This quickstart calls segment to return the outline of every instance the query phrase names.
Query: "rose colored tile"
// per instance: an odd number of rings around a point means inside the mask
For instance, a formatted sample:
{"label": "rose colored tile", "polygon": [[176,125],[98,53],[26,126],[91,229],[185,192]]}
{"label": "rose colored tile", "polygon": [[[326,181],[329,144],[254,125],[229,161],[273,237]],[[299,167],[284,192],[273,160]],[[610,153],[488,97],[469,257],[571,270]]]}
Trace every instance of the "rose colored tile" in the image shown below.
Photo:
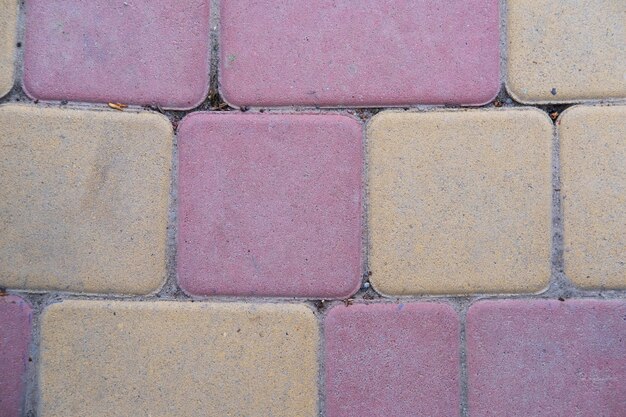
{"label": "rose colored tile", "polygon": [[347,106],[385,106],[419,104],[481,104],[491,101],[499,91],[499,0],[458,0],[452,1],[430,0],[297,0],[278,2],[270,0],[230,0],[220,2],[220,68],[221,90],[227,101],[236,105],[275,106],[296,105]]}
{"label": "rose colored tile", "polygon": [[626,301],[575,300],[562,302],[554,300],[505,300],[480,302],[473,305],[468,312],[467,327],[469,416],[550,417],[590,416],[621,417],[626,415]]}
{"label": "rose colored tile", "polygon": [[179,127],[179,203],[178,274],[181,287],[193,295],[283,296],[287,297],[336,298],[348,296],[358,289],[361,278],[361,215],[362,133],[360,124],[352,118],[338,115],[272,115],[195,113],[185,119]]}
{"label": "rose colored tile", "polygon": [[21,415],[25,386],[23,379],[25,374],[28,355],[28,346],[31,334],[31,308],[24,300],[16,296],[2,296],[0,300],[0,417],[17,417]]}
{"label": "rose colored tile", "polygon": [[382,304],[341,306],[331,309],[324,322],[326,411],[328,417],[403,417],[415,416],[448,417],[458,416],[460,412],[460,331],[458,315],[449,305],[436,303],[413,303],[409,304]]}
{"label": "rose colored tile", "polygon": [[78,1],[50,0],[29,0],[26,4],[26,22],[24,68],[24,88],[31,97],[44,100],[64,100],[94,102],[117,102],[137,104],[152,104],[175,109],[190,109],[203,101],[208,92],[210,44],[209,40],[210,22],[209,0],[100,0]]}

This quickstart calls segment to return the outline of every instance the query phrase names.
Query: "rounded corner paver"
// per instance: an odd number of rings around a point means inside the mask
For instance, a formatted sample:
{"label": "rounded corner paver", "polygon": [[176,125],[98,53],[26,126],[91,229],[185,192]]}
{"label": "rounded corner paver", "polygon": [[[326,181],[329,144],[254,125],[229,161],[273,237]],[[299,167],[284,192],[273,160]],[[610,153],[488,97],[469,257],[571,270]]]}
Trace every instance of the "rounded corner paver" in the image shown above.
{"label": "rounded corner paver", "polygon": [[575,285],[587,289],[626,289],[626,140],[626,105],[612,106],[575,106],[568,109],[562,114],[558,124],[561,159],[561,185],[563,212],[564,266],[566,275]]}
{"label": "rounded corner paver", "polygon": [[[543,124],[543,128],[552,135],[554,134],[555,128],[553,121],[549,113],[539,108],[535,107],[522,107],[514,109],[523,112],[527,112],[528,116],[526,117],[534,117],[537,119],[537,123]],[[534,116],[530,116],[530,113],[534,113]]]}
{"label": "rounded corner paver", "polygon": [[535,104],[532,98],[527,95],[527,92],[524,92],[523,88],[516,84],[520,80],[508,78],[505,81],[505,87],[506,91],[511,97],[515,101],[522,104],[531,105]]}
{"label": "rounded corner paver", "polygon": [[202,123],[203,117],[208,114],[216,114],[206,111],[195,111],[197,112],[192,112],[184,116],[180,121],[176,129],[177,136],[180,136],[183,140],[186,138],[188,129],[193,129],[197,123]]}
{"label": "rounded corner paver", "polygon": [[533,293],[546,289],[550,276],[552,192],[552,152],[553,126],[543,111],[522,109],[516,110],[404,112],[380,113],[368,127],[369,212],[371,282],[376,289],[389,296],[407,296],[420,294]]}
{"label": "rounded corner paver", "polygon": [[0,164],[0,220],[3,230],[0,240],[0,285],[18,289],[86,293],[151,294],[162,286],[166,277],[166,250],[173,135],[172,125],[156,113],[143,113],[50,108],[11,104],[0,106],[0,140],[6,156]]}
{"label": "rounded corner paver", "polygon": [[219,82],[218,83],[218,91],[222,100],[229,106],[233,108],[236,108],[244,106],[240,103],[243,103],[247,101],[247,97],[237,95],[237,88],[233,94],[230,88],[222,83],[222,78],[223,76],[220,70],[218,73]]}
{"label": "rounded corner paver", "polygon": [[504,300],[482,301],[470,306],[466,320],[468,375],[468,415],[521,417],[532,416],[542,417],[561,416],[622,416],[626,411],[626,348],[626,302],[622,300],[579,299],[562,301],[552,300]]}
{"label": "rounded corner paver", "polygon": [[210,0],[171,0],[112,2],[105,0],[95,0],[71,4],[61,0],[34,0],[26,2],[25,19],[24,88],[31,97],[43,100],[62,100],[96,102],[116,102],[145,105],[159,105],[165,108],[180,110],[191,109],[202,103],[208,93],[210,65]]}
{"label": "rounded corner paver", "polygon": [[624,43],[626,14],[626,4],[620,1],[608,0],[590,0],[582,4],[576,0],[553,1],[549,0],[518,0],[507,3],[508,74],[506,83],[508,90],[516,100],[525,103],[564,103],[595,100],[626,99],[626,79],[623,74],[626,63],[626,47]]}
{"label": "rounded corner paver", "polygon": [[21,82],[21,86],[23,91],[28,98],[34,101],[39,99],[43,94],[43,92],[38,91],[39,86],[36,84],[32,84],[29,78],[23,75]]}
{"label": "rounded corner paver", "polygon": [[317,321],[310,308],[301,305],[281,304],[102,301],[83,300],[63,302],[48,310],[42,321],[39,373],[40,400],[39,407],[40,415],[47,417],[78,415],[101,417],[113,415],[171,415],[184,416],[269,415],[315,417],[318,413],[318,369],[317,356],[319,333]]}
{"label": "rounded corner paver", "polygon": [[17,31],[18,9],[18,0],[0,0],[0,98],[9,93],[13,86],[15,73],[15,62]]}
{"label": "rounded corner paver", "polygon": [[179,186],[178,275],[179,283],[186,292],[195,295],[271,296],[307,298],[340,298],[350,296],[361,282],[362,254],[361,209],[362,199],[362,129],[357,120],[341,115],[281,114],[219,114],[204,112],[187,116],[179,128]]}
{"label": "rounded corner paver", "polygon": [[472,0],[442,4],[438,0],[381,2],[374,0],[359,1],[301,0],[278,3],[268,0],[251,3],[244,0],[229,0],[220,3],[220,88],[227,100],[238,106],[288,106],[292,105],[347,106],[399,106],[415,104],[450,104],[481,105],[492,95],[494,86],[500,82],[499,0]]}
{"label": "rounded corner paver", "polygon": [[383,297],[390,298],[394,298],[400,295],[405,295],[406,289],[404,285],[396,280],[390,280],[385,276],[377,274],[373,274],[369,277],[369,281],[374,291]]}
{"label": "rounded corner paver", "polygon": [[494,101],[497,97],[501,90],[503,86],[500,78],[493,78],[491,85],[485,85],[485,87],[481,94],[475,97],[475,104],[469,103],[475,106],[483,106],[488,104]]}
{"label": "rounded corner paver", "polygon": [[[161,113],[152,111],[141,111],[137,112],[126,112],[129,114],[136,115],[138,118],[145,119],[147,123],[151,124],[154,130],[156,130],[164,137],[173,138],[175,134],[175,130],[171,122],[167,116]],[[172,138],[169,142],[173,142]]]}
{"label": "rounded corner paver", "polygon": [[402,304],[383,303],[343,305],[331,308],[324,319],[325,409],[327,417],[372,417],[429,415],[435,417],[460,416],[460,324],[458,314],[450,305],[441,303],[415,303]]}
{"label": "rounded corner paver", "polygon": [[0,414],[4,417],[17,417],[22,416],[26,385],[24,381],[27,367],[29,345],[31,340],[32,320],[32,309],[29,303],[18,296],[10,295],[2,295],[0,299]]}

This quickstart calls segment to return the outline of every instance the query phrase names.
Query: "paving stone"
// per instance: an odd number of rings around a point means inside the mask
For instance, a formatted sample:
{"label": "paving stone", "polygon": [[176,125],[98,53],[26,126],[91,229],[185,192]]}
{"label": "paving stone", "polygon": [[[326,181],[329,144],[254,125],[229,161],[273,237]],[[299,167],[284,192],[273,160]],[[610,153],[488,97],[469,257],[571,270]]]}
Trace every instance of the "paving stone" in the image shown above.
{"label": "paving stone", "polygon": [[499,2],[495,0],[439,1],[381,0],[293,0],[289,2],[231,0],[221,2],[220,17],[220,67],[221,91],[226,100],[234,105],[273,106],[300,105],[341,106],[383,106],[428,103],[482,104],[491,101],[499,91]]}
{"label": "paving stone", "polygon": [[18,5],[16,0],[0,0],[0,97],[4,96],[12,89],[14,81],[15,54],[17,23],[17,15]]}
{"label": "paving stone", "polygon": [[324,322],[325,348],[325,397],[327,417],[358,417],[417,416],[446,417],[459,416],[460,410],[460,329],[458,315],[449,305],[435,303],[411,303],[407,304],[355,304],[347,307],[339,306],[330,310]]}
{"label": "paving stone", "polygon": [[516,100],[527,103],[552,103],[580,101],[584,100],[626,98],[626,78],[623,73],[626,66],[626,2],[611,0],[563,0],[559,1],[545,0],[517,0],[507,2],[508,30],[508,75],[507,86],[510,93]]}
{"label": "paving stone", "polygon": [[207,96],[209,80],[210,40],[210,0],[204,0],[96,0],[73,2],[62,0],[29,0],[26,4],[26,22],[24,68],[24,88],[31,97],[43,100],[64,100],[94,102],[114,102],[155,105],[175,109],[190,109],[201,103]]}
{"label": "paving stone", "polygon": [[626,106],[603,107],[579,106],[568,109],[562,114],[558,128],[561,150],[561,171],[564,231],[564,259],[566,275],[577,285],[586,288],[606,288],[621,289],[626,288],[626,140]]}
{"label": "paving stone", "polygon": [[1,296],[0,301],[0,415],[4,417],[18,417],[22,415],[25,386],[24,379],[28,355],[28,347],[31,336],[31,323],[32,315],[30,306],[22,299],[16,296]]}
{"label": "paving stone", "polygon": [[620,417],[626,415],[626,302],[622,300],[607,301],[593,300],[570,300],[563,302],[552,300],[502,300],[475,303],[470,309],[467,316],[468,379],[469,416],[552,417],[591,416]]}
{"label": "paving stone", "polygon": [[40,372],[40,416],[47,417],[77,415],[94,417],[147,415],[160,416],[317,416],[317,359],[318,327],[313,311],[302,305],[268,304],[149,302],[68,301],[49,307],[42,317]]}
{"label": "paving stone", "polygon": [[0,145],[4,151],[0,163],[0,286],[30,290],[54,290],[93,293],[145,294],[157,290],[164,281],[166,273],[165,261],[173,131],[169,121],[160,115],[111,111],[93,111],[13,105],[0,106]]}
{"label": "paving stone", "polygon": [[546,287],[550,277],[551,159],[552,124],[546,114],[535,110],[518,110],[422,112],[418,113],[388,112],[377,114],[368,127],[369,177],[369,217],[371,282],[378,291],[387,295],[494,293],[538,292]]}
{"label": "paving stone", "polygon": [[285,296],[290,297],[339,298],[348,296],[358,290],[361,279],[361,229],[362,127],[355,119],[339,115],[272,115],[195,113],[183,120],[179,128],[179,203],[178,274],[181,286],[189,293],[197,295]]}

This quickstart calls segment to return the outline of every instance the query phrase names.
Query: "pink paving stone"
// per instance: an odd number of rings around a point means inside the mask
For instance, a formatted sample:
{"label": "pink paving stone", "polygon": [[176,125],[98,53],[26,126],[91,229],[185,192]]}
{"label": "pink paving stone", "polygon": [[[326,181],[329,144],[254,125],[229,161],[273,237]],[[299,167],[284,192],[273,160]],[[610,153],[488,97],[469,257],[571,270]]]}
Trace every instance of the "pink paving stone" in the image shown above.
{"label": "pink paving stone", "polygon": [[0,300],[0,417],[16,417],[21,415],[24,393],[24,377],[28,356],[28,345],[30,341],[31,329],[31,319],[32,315],[30,306],[23,300],[16,296],[2,296]]}
{"label": "pink paving stone", "polygon": [[499,91],[499,0],[297,0],[285,1],[263,0],[229,0],[221,2],[220,63],[221,92],[227,101],[236,105],[269,106],[304,105],[337,106],[385,106],[419,104],[483,104],[492,100]]}
{"label": "pink paving stone", "polygon": [[349,117],[338,115],[283,115],[194,113],[183,120],[178,130],[179,150],[179,202],[178,275],[180,284],[186,292],[196,295],[276,296],[312,298],[338,298],[350,295],[358,289],[361,278],[361,226],[362,132],[360,123]]}
{"label": "pink paving stone", "polygon": [[574,300],[565,302],[544,300],[532,301],[507,300],[480,302],[470,308],[467,318],[469,416],[548,417],[622,417],[626,416],[626,301]]}
{"label": "pink paving stone", "polygon": [[460,415],[460,326],[457,314],[449,305],[437,303],[412,303],[408,304],[381,304],[341,306],[331,309],[324,322],[325,348],[325,370],[326,412],[328,417],[411,417],[416,416],[451,417]]}
{"label": "pink paving stone", "polygon": [[56,0],[27,0],[26,5],[26,23],[24,69],[24,90],[33,98],[45,100],[64,100],[94,102],[115,102],[158,105],[174,109],[190,109],[201,103],[207,95],[209,80],[209,63],[210,45],[209,38],[210,0],[98,0],[78,1]]}

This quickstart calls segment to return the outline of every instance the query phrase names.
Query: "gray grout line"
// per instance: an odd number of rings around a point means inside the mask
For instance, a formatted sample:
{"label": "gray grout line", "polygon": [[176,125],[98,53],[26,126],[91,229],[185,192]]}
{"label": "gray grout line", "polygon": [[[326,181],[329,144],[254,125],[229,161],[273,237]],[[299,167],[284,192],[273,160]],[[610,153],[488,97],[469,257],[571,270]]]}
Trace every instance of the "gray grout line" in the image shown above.
{"label": "gray grout line", "polygon": [[177,241],[178,219],[177,213],[178,199],[178,151],[177,134],[174,133],[172,151],[172,155],[170,192],[170,196],[168,214],[167,239],[166,254],[166,266],[167,276],[165,281],[161,288],[154,296],[164,299],[169,299],[178,297],[183,298],[187,298],[186,294],[180,288],[177,281],[177,259],[176,255],[177,249]]}
{"label": "gray grout line", "polygon": [[[24,1],[22,0],[18,2],[18,17],[16,38],[17,45],[16,45],[14,68],[14,81],[13,88],[9,95],[13,94],[18,88],[21,92],[21,83],[23,71],[23,64],[25,45],[25,10]],[[21,44],[20,48],[16,46]]]}
{"label": "gray grout line", "polygon": [[460,417],[468,417],[469,415],[468,392],[469,392],[468,381],[467,345],[466,342],[466,321],[467,311],[470,304],[470,299],[461,301],[455,306],[459,317],[460,325],[460,359],[460,364]]}
{"label": "gray grout line", "polygon": [[45,307],[51,303],[53,299],[58,297],[53,294],[32,294],[27,299],[31,306],[33,311],[32,322],[31,342],[29,348],[29,355],[28,364],[25,381],[25,390],[23,414],[28,417],[33,417],[38,415],[37,407],[39,403],[39,390],[38,377],[39,357],[40,353],[38,340],[39,342],[41,331],[41,314]]}
{"label": "gray grout line", "polygon": [[326,383],[326,378],[325,367],[326,363],[325,358],[325,338],[324,327],[326,312],[318,311],[314,305],[314,309],[318,325],[318,347],[317,356],[318,382],[317,386],[318,392],[317,398],[318,414],[321,417],[325,415],[326,389],[325,391]]}
{"label": "gray grout line", "polygon": [[565,277],[564,270],[564,244],[563,240],[564,228],[562,212],[561,180],[560,147],[560,143],[558,135],[558,126],[555,125],[553,134],[552,149],[552,153],[553,173],[552,177],[553,195],[552,218],[552,266],[550,287],[549,292],[556,297],[567,298],[575,289],[569,280]]}

